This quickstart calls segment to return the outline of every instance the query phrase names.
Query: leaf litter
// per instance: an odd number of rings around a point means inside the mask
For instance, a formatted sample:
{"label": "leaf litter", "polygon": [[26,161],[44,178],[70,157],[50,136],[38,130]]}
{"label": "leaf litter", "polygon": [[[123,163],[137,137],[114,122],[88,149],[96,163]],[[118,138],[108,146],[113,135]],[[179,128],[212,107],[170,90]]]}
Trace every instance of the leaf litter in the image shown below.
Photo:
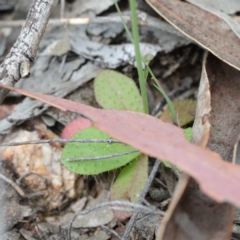
{"label": "leaf litter", "polygon": [[[236,191],[239,187],[239,167],[226,162],[223,162],[218,154],[194,145],[187,142],[181,129],[144,114],[139,113],[111,110],[104,110],[98,109],[78,103],[48,95],[36,93],[32,93],[27,91],[1,85],[3,87],[45,102],[64,111],[68,110],[79,113],[89,118],[93,123],[96,128],[109,134],[113,137],[151,156],[169,161],[170,163],[175,164],[198,181],[201,187],[202,191],[217,201],[221,202],[226,201],[240,207],[239,196],[240,192]],[[118,123],[116,127],[116,122]]]}
{"label": "leaf litter", "polygon": [[194,1],[196,0],[191,0],[187,2],[192,2],[190,3],[204,5],[208,7],[225,13],[231,15],[229,14],[233,14],[239,11],[240,9],[240,2],[237,0],[227,0],[229,1],[222,0],[210,1],[206,0],[202,0]]}
{"label": "leaf litter", "polygon": [[[95,161],[96,160],[81,162],[67,162],[66,159],[81,156],[94,157],[99,156],[103,157],[110,154],[125,152],[134,149],[122,144],[94,143],[85,144],[83,149],[78,143],[68,143],[65,147],[62,154],[62,162],[67,168],[75,172],[87,175],[90,174],[97,174],[118,168],[124,165],[111,189],[111,199],[116,200],[120,199],[134,202],[138,202],[138,197],[141,193],[147,180],[148,160],[146,156],[137,157],[140,153],[129,154],[122,156]],[[143,112],[143,103],[139,92],[133,80],[115,71],[109,70],[104,70],[94,79],[94,88],[96,99],[101,106],[106,109],[126,110],[139,112]],[[92,138],[97,139],[109,139],[111,137],[94,128],[88,128],[82,132],[82,128],[86,125],[90,126],[85,119],[77,119],[65,128],[64,133],[70,128],[74,127],[76,133],[73,138],[82,139]],[[131,213],[124,213],[120,211],[114,211],[114,216],[122,220],[131,215]],[[75,125],[80,122],[79,129]],[[80,133],[76,130],[81,130]],[[129,164],[125,166],[128,162]]]}
{"label": "leaf litter", "polygon": [[[240,88],[239,81],[239,71],[238,71],[215,57],[210,53],[205,58],[199,92],[197,113],[193,129],[193,141],[218,153],[226,160],[231,162],[233,160],[234,144],[238,140],[239,117],[236,111],[239,107],[238,93]],[[186,178],[182,184],[183,192],[177,196],[176,195],[168,214],[167,220],[167,224],[163,227],[159,233],[158,239],[192,239],[194,236],[194,239],[229,239],[232,231],[233,215],[234,207],[229,204],[219,204],[208,198],[200,191],[193,179]],[[185,225],[178,220],[185,218]],[[177,233],[175,238],[170,232]],[[225,95],[224,101],[221,101],[223,95]]]}
{"label": "leaf litter", "polygon": [[[31,77],[19,81],[16,86],[27,90],[31,90],[46,93],[47,88],[49,94],[53,94],[60,97],[65,97],[87,82],[94,78],[102,70],[101,66],[113,68],[120,67],[130,63],[134,65],[134,48],[131,43],[110,44],[112,40],[122,33],[123,29],[121,22],[110,22],[107,24],[98,23],[79,26],[69,26],[67,33],[65,27],[50,27],[47,31],[40,45],[39,53],[31,70]],[[145,25],[141,35],[143,41],[141,45],[143,53],[150,53],[154,56],[158,52],[168,52],[177,47],[189,44],[189,40],[183,37],[179,37],[170,25],[153,18],[152,21],[154,23],[158,22],[161,24],[148,27],[149,26]],[[22,103],[17,106],[14,112],[7,118],[0,122],[0,130],[1,134],[5,134],[9,132],[11,128],[34,116],[38,116],[47,110],[47,106],[33,100],[25,99]],[[61,45],[65,46],[54,53],[49,46],[57,45],[59,42],[63,42],[66,38],[70,43],[70,50],[57,59],[60,52],[69,48],[69,44]],[[149,38],[149,31],[155,36],[154,39],[159,41],[158,45]],[[43,72],[46,80],[42,81]],[[108,17],[111,19],[111,15]]]}
{"label": "leaf litter", "polygon": [[[219,60],[217,61],[210,55],[206,64],[203,68],[202,77],[202,81],[200,85],[199,102],[193,135],[193,141],[203,146],[207,146],[211,149],[221,154],[225,160],[232,161],[233,147],[238,135],[238,119],[234,105],[238,102],[234,92],[237,88],[237,83],[234,79],[238,79],[238,71],[231,68]],[[233,206],[226,204],[218,204],[209,199],[204,197],[197,187],[193,180],[186,179],[181,185],[182,192],[176,195],[166,217],[165,222],[162,226],[157,239],[211,239],[229,239],[232,231],[233,213]],[[171,4],[180,4],[179,7],[184,6],[190,10],[190,6],[186,4],[175,1],[171,1],[167,3],[163,1],[149,1],[155,5],[159,13],[177,27],[184,31],[188,36],[192,37],[198,42],[202,40],[203,46],[227,63],[228,56],[220,55],[214,51],[214,49],[207,37],[201,39],[201,35],[196,35],[197,31],[191,31],[188,24],[190,15],[187,11],[183,17],[177,8],[171,9]],[[230,24],[232,23],[230,17],[197,3],[198,6],[222,18]],[[225,70],[221,73],[219,71],[220,64],[223,64]],[[174,21],[175,15],[170,15],[174,12],[181,17]],[[232,83],[225,80],[227,79],[233,79]],[[230,133],[234,126],[235,133]],[[166,12],[165,6],[171,10]],[[210,214],[213,208],[215,214]],[[227,100],[222,100],[223,95]],[[216,223],[216,218],[221,220]],[[190,22],[194,26],[194,20]],[[233,105],[227,108],[228,104]],[[232,52],[224,51],[228,54]],[[212,84],[207,82],[212,80]],[[223,111],[228,112],[224,115]],[[197,211],[201,212],[200,216]],[[185,225],[183,220],[185,217]],[[239,42],[236,39],[235,43]],[[224,79],[226,84],[224,86]]]}
{"label": "leaf litter", "polygon": [[[222,19],[191,4],[184,2],[176,0],[146,0],[155,10],[158,13],[165,19],[174,26],[180,31],[201,46],[207,50],[211,52],[223,61],[240,70],[239,60],[240,56],[239,53],[239,46],[240,40],[232,31],[229,27]],[[227,35],[227,42],[221,40],[224,40]]]}
{"label": "leaf litter", "polygon": [[[43,69],[45,68],[47,71],[49,63],[54,63],[55,60],[56,65],[56,71],[59,67],[60,71],[61,74],[61,71],[62,66],[64,66],[66,67],[65,73],[64,71],[62,75],[60,75],[61,81],[59,82],[63,81],[67,81],[72,78],[72,77],[75,73],[76,72],[83,67],[85,67],[83,66],[89,63],[89,59],[91,62],[92,60],[91,64],[89,64],[89,69],[90,71],[91,67],[90,65],[93,64],[97,67],[98,67],[99,71],[101,71],[102,67],[110,66],[115,67],[114,65],[106,65],[109,60],[110,62],[111,60],[110,56],[109,58],[108,56],[108,61],[107,59],[107,58],[105,59],[103,55],[101,55],[101,51],[99,51],[99,55],[98,55],[95,60],[95,56],[90,52],[89,52],[88,48],[85,52],[81,50],[77,53],[81,55],[79,59],[77,56],[75,63],[75,66],[74,64],[70,64],[70,62],[72,62],[71,58],[72,56],[76,57],[76,55],[69,54],[69,52],[66,52],[68,48],[66,48],[64,50],[64,47],[67,47],[65,46],[63,46],[63,53],[62,51],[63,54],[67,53],[67,57],[61,57],[61,56],[59,57],[54,59],[54,56],[50,57],[46,55],[51,54],[51,52],[46,52],[43,54],[41,55],[40,53],[39,58],[40,59],[41,57],[41,62],[39,62],[38,66],[43,66],[42,70]],[[98,43],[102,44],[103,47],[104,45],[104,48],[101,49],[106,49],[105,46],[111,45],[111,43],[110,43],[113,39],[117,39],[116,37],[118,36],[119,38],[119,34],[121,34],[122,29],[120,25],[121,24],[112,24],[112,26],[111,26],[110,22],[108,26],[108,24],[103,25],[99,24],[90,24],[87,28],[85,27],[83,31],[83,32],[85,31],[88,35],[89,36],[85,39],[89,39],[87,41],[93,42],[89,45],[90,47],[92,43],[92,47],[93,46],[97,46],[98,45],[93,44],[95,41],[98,44]],[[194,132],[195,136],[199,136],[199,137],[195,142],[201,145],[201,144],[203,140],[204,144],[208,144],[206,143],[209,142],[209,137],[206,136],[209,134],[213,134],[209,132],[213,130],[213,128],[210,128],[209,123],[209,117],[211,112],[209,108],[206,108],[208,109],[204,112],[207,114],[203,114],[202,117],[198,118],[200,119],[199,123],[200,122],[202,121],[200,120],[205,120],[201,122],[204,123],[204,124],[203,128],[204,126],[205,128],[205,122],[206,124],[206,129],[204,128],[205,134],[202,135],[204,136],[200,136],[199,131],[200,131],[201,133],[202,129],[198,127],[198,133]],[[152,32],[154,37],[151,38],[154,39],[155,39],[155,44],[156,42],[157,40],[159,45],[160,44],[161,46],[162,42],[161,44],[162,39],[167,42],[168,41],[169,43],[173,41],[170,39],[175,39],[173,38],[165,37],[165,35],[163,35],[164,31],[164,29],[161,34],[160,32],[151,30],[152,27],[148,26],[144,27],[142,27],[140,31],[143,33],[141,34],[143,34],[141,39],[145,39],[146,40],[142,40],[147,42],[148,40],[146,39],[150,39],[147,37],[150,36],[149,31]],[[10,130],[10,128],[14,128],[12,127],[17,124],[18,126],[21,122],[25,122],[27,118],[28,119],[30,115],[32,116],[36,116],[40,114],[40,115],[42,114],[41,109],[42,111],[41,107],[42,108],[41,106],[45,106],[44,107],[43,111],[49,107],[46,105],[41,104],[43,103],[36,103],[40,105],[36,105],[34,106],[39,106],[39,110],[41,111],[34,111],[34,108],[30,108],[31,109],[27,112],[22,111],[23,110],[19,111],[20,109],[18,111],[20,112],[18,113],[19,115],[21,111],[23,114],[24,113],[23,115],[22,113],[22,118],[21,121],[13,121],[13,123],[12,125],[10,121],[8,121],[8,126],[6,132]],[[59,231],[54,230],[54,226],[58,226],[58,224],[55,220],[55,223],[51,225],[50,222],[54,220],[51,220],[51,217],[46,218],[49,222],[46,226],[50,227],[52,229],[48,231],[48,234],[44,228],[43,224],[39,224],[39,229],[41,230],[39,230],[43,235],[47,237],[48,236],[49,236],[50,231],[52,235],[53,234],[56,234],[53,236],[59,236],[57,237],[61,236],[61,234],[63,234],[62,236],[64,235],[64,231],[66,230],[61,231],[63,232],[61,233],[59,233]],[[182,204],[181,200],[182,201],[181,199],[185,199],[187,202],[188,200],[188,198],[186,199],[186,195],[192,196],[191,195],[191,194],[196,197],[192,197],[191,200],[193,199],[193,204],[187,205],[187,207],[184,209],[187,210],[185,209],[189,207],[188,206],[192,206],[190,207],[189,208],[190,209],[187,209],[190,213],[190,211],[194,212],[194,206],[195,208],[194,200],[197,201],[198,195],[197,195],[188,191],[189,188],[182,188],[183,190],[182,194],[179,195],[179,199],[176,202],[175,206],[176,206],[180,205],[178,204],[179,200]],[[140,224],[138,228],[135,228],[134,227],[132,234],[134,234],[135,239],[141,239],[141,237],[146,236],[148,235],[145,235],[147,231],[147,228],[146,231],[141,232],[140,229],[144,229],[146,228],[141,226],[144,226]],[[181,36],[183,35],[179,34],[175,34],[179,37],[181,37],[177,40],[179,43],[175,45],[173,43],[172,48],[173,48],[186,44],[188,44],[192,41],[188,39]],[[223,216],[222,218],[226,219],[226,223],[228,222],[232,222],[229,220],[232,219],[224,216],[228,216],[223,214],[228,214],[228,210],[229,208],[231,213],[231,206],[230,209],[228,204],[223,204],[222,212]],[[58,113],[60,112],[55,110],[53,111],[54,110],[49,111],[48,109],[48,114],[51,114],[48,116],[54,116],[54,119],[53,124],[54,124],[58,123],[60,119],[58,116],[60,116],[60,113]],[[170,78],[176,73],[174,73],[176,70],[176,68],[178,73],[179,64],[178,66],[178,64],[172,67],[173,71],[170,69],[172,71],[166,72],[165,69],[163,73],[166,74],[162,76],[165,76],[165,78],[169,79],[170,76]],[[62,114],[61,115],[61,116],[63,116],[64,117],[60,117],[64,119],[63,120],[61,119],[61,122],[64,122],[64,125],[68,122],[68,120],[67,122],[64,115],[68,116],[71,118],[68,118],[72,120],[79,114],[67,113],[67,115],[64,113]],[[232,146],[232,142],[233,142],[233,146],[237,141],[236,139],[237,134],[234,133],[233,135],[234,135],[233,139],[231,139],[231,144],[226,148],[230,148],[229,149],[226,154],[230,155],[232,154],[233,156],[232,152],[232,148],[234,148],[230,146]],[[129,76],[129,68],[121,69],[123,66],[127,64],[127,61],[126,63],[124,59],[122,63],[118,62],[123,65],[118,65],[121,66],[119,70],[118,68],[118,72],[120,69],[120,71],[122,70],[126,75],[126,72]],[[31,235],[32,233],[23,229],[21,229],[21,231],[20,231],[22,236],[26,237],[30,237],[33,235]],[[57,44],[58,41],[60,44],[61,40],[63,43],[65,41],[62,41],[62,38],[64,40],[61,36],[62,33],[59,30],[59,34],[60,38],[56,39],[53,41],[51,42],[54,44]],[[231,231],[231,224],[228,225],[224,223],[224,221],[220,222],[223,224],[225,224],[224,227],[225,225],[224,229],[226,229],[226,233],[227,231],[229,235]],[[79,234],[74,230],[72,230],[72,239],[78,238]],[[34,84],[30,84],[26,89],[31,91],[34,90],[36,91],[37,90],[32,87],[34,87]],[[91,239],[89,235],[87,234],[82,234],[81,237],[83,239]],[[225,188],[229,187],[230,185],[231,187],[231,183],[227,185],[225,185],[222,187],[224,190],[226,195],[226,191]],[[160,20],[155,20],[156,23],[158,23],[160,25],[164,24],[164,22]],[[105,62],[100,68],[98,64],[102,61],[103,63],[102,59],[103,61],[104,59]],[[133,58],[131,57],[128,59],[130,60],[129,63],[134,64]],[[224,169],[224,171],[220,169],[220,171],[215,174],[218,174],[222,172],[224,177],[225,171]],[[188,178],[186,181],[187,184],[194,183],[193,180],[188,181]],[[174,32],[172,27],[171,29],[171,26],[167,25],[166,25],[169,30],[170,28],[170,31]],[[120,48],[121,43],[122,45],[121,41],[119,42],[114,42],[114,44],[119,44],[119,50]],[[197,189],[197,192],[199,192],[198,188],[193,188],[197,185],[196,184],[192,184],[193,189]],[[89,13],[87,9],[87,12],[83,12],[82,13],[83,15],[81,16],[85,16],[86,13],[88,14]],[[96,237],[96,239],[100,239],[101,232],[100,230],[98,237]],[[114,52],[115,51],[116,53],[116,48],[112,47],[112,50],[110,51]],[[149,220],[147,220],[142,216],[140,216],[144,218],[141,218],[146,220],[144,221],[150,221],[152,219],[151,216]],[[46,46],[48,46],[50,42],[48,41],[50,40],[46,40]],[[112,223],[112,226],[114,226],[113,221],[112,220],[109,224],[110,227]],[[234,169],[236,168],[231,166],[231,168],[233,172],[233,173],[236,171],[232,169]],[[146,10],[148,13],[153,12],[146,8]],[[82,186],[81,183],[81,182],[83,179],[84,178],[79,178],[81,179],[80,181],[80,185],[77,186]],[[100,128],[104,127],[105,130],[105,125],[101,125],[100,123]],[[223,148],[219,148],[220,152],[219,151],[220,155],[222,153],[221,150]],[[226,165],[227,169],[226,171],[228,174],[228,169],[229,165]],[[153,236],[153,235],[152,231],[151,234],[149,231],[149,236]],[[134,122],[135,121],[136,122],[140,120],[137,118],[138,120],[136,121],[136,118],[132,118],[135,119],[135,120],[132,121]],[[205,181],[212,181],[209,179],[205,178]],[[66,94],[65,96],[70,93],[73,90],[69,90],[71,91],[68,93],[63,93]],[[94,122],[92,122],[93,125],[97,125],[96,124],[95,120]],[[93,116],[94,120],[96,117],[96,116],[94,113]],[[198,233],[198,231],[193,231],[192,233],[195,234],[193,233]],[[161,206],[167,206],[162,203],[161,202]],[[23,87],[24,83],[23,80],[21,84]],[[33,103],[32,99],[31,102],[29,105],[29,108],[31,105],[31,103]],[[110,117],[107,115],[105,115],[106,112],[104,112],[104,117],[105,116]],[[40,69],[38,69],[39,73],[42,73]],[[85,119],[85,118],[83,119],[90,123],[90,121]],[[124,121],[124,122],[129,124],[129,121]],[[219,142],[218,138],[216,141],[216,139],[213,141]],[[214,205],[218,207],[218,204],[214,203]],[[167,235],[167,239],[171,239],[168,237],[171,235]],[[172,211],[176,211],[177,214],[177,208],[174,208],[176,209]],[[78,77],[82,75],[80,74],[77,76],[76,74],[76,77]],[[64,85],[66,86],[62,85],[65,86],[62,88],[66,88],[67,84]],[[109,238],[108,237],[106,234],[105,239]],[[11,120],[11,116],[7,119],[10,120]],[[211,167],[214,168],[214,166],[219,166],[215,164],[215,165]],[[204,215],[201,213],[202,214],[197,214],[200,216]],[[154,18],[157,19],[155,13]],[[166,50],[164,51],[168,52],[171,50]],[[54,53],[57,55],[58,55],[59,52]],[[71,71],[67,71],[67,69],[71,69]],[[42,92],[46,93],[46,92],[44,89]],[[16,96],[16,94],[12,94],[12,96]],[[110,126],[110,128],[114,128],[114,126]],[[164,37],[161,38],[159,37],[160,35]],[[133,125],[131,124],[130,128],[132,128]],[[130,142],[133,142],[133,139],[131,139]],[[200,169],[200,171],[204,172],[205,171]],[[186,218],[182,217],[181,220],[182,220]],[[190,222],[190,228],[192,223],[193,222]],[[219,226],[220,223],[219,223],[215,224]],[[42,50],[44,49],[43,47],[41,51],[42,51],[42,53],[44,52]],[[48,94],[53,94],[50,92],[48,92]],[[70,132],[75,130],[68,130]],[[225,232],[223,231],[221,231],[221,234]],[[223,61],[225,61],[224,57],[223,56]],[[46,87],[44,88],[50,90],[49,89],[48,87],[46,88]],[[123,115],[119,113],[116,114],[119,114],[121,116]],[[181,160],[182,161],[180,157],[180,164],[181,162],[182,164]],[[140,9],[145,9],[145,7],[144,7]],[[99,31],[103,33],[100,33],[100,35],[99,35]],[[230,61],[228,60],[230,59],[226,60],[226,62]],[[190,149],[191,149],[190,145],[188,145]],[[182,64],[183,63],[180,63],[180,67]],[[97,74],[98,73],[95,73],[95,77]],[[127,126],[127,130],[129,127],[130,126]],[[108,29],[107,25],[108,27],[109,25],[109,31]],[[78,102],[78,100],[77,98],[73,100],[76,100],[77,99]],[[26,115],[24,119],[24,115],[25,114]],[[220,161],[218,161],[218,162],[220,165]],[[217,192],[220,192],[220,190],[218,191],[217,189]],[[99,231],[96,231],[96,235],[97,233]],[[36,87],[38,85],[36,84],[35,84]],[[225,164],[221,165],[224,166],[225,166]],[[228,192],[227,195],[230,195]],[[208,220],[211,222],[211,219]],[[61,51],[62,49],[60,49],[60,53]],[[212,61],[213,61],[212,57],[211,60]],[[227,158],[226,156],[226,158],[224,157],[226,160]],[[197,167],[196,170],[193,171],[197,171]],[[89,180],[92,178],[88,178]],[[202,183],[204,182],[202,179]],[[217,212],[219,213],[219,209]],[[196,228],[192,228],[194,229],[196,230]],[[94,236],[92,236],[93,238],[94,240]],[[102,10],[97,9],[100,11]],[[115,111],[112,112],[116,113]],[[73,10],[76,11],[76,9]],[[149,20],[148,24],[150,22]],[[74,35],[73,33],[72,37]],[[81,35],[84,36],[84,35],[85,34]],[[45,41],[41,42],[44,43],[44,42]],[[62,44],[58,45],[61,46],[61,45]],[[128,53],[130,53],[129,50]],[[152,91],[151,88],[150,91]],[[96,105],[95,105],[95,106],[99,107]],[[89,114],[92,115],[92,114],[93,113]],[[89,118],[92,119],[92,117]],[[197,120],[198,119],[194,120],[197,121]],[[22,124],[21,128],[23,126]],[[117,132],[116,132],[117,134],[119,133]],[[153,132],[150,133],[153,134]],[[217,144],[213,145],[216,146],[216,145]],[[213,196],[216,197],[216,195]],[[201,201],[200,204],[202,204]],[[200,219],[196,220],[199,221],[199,220]],[[135,229],[137,230],[135,231],[134,229]],[[195,235],[192,236],[195,237]],[[71,5],[66,5],[69,6]],[[151,18],[150,16],[149,19]],[[175,32],[174,35],[176,32],[175,30]],[[158,32],[157,34],[155,33]],[[54,52],[56,49],[55,47],[55,49]],[[58,60],[57,62],[56,59]],[[145,125],[144,128],[145,130]],[[124,138],[126,137],[125,135]],[[148,145],[147,148],[149,147]],[[214,151],[214,146],[213,149]],[[159,156],[161,155],[156,155]],[[215,154],[214,157],[216,156]],[[237,176],[237,171],[236,174]],[[207,219],[207,214],[206,217]],[[238,225],[233,225],[236,226]],[[139,2],[141,2],[140,0]],[[103,6],[102,4],[101,6]],[[84,9],[83,7],[82,9]],[[230,11],[229,9],[228,11]],[[109,16],[111,16],[110,14]],[[143,14],[142,16],[144,16]],[[72,44],[71,46],[73,46]],[[98,47],[99,46],[100,46],[99,44]],[[169,47],[168,49],[170,49]],[[169,55],[171,55],[170,53]],[[107,60],[106,62],[105,60]],[[69,65],[68,63],[69,61]],[[112,64],[111,62],[110,64]],[[54,66],[53,64],[52,66]],[[74,88],[70,88],[72,89]],[[40,89],[36,89],[38,90]],[[23,107],[22,109],[24,109]],[[44,119],[43,117],[42,119]],[[27,126],[26,124],[25,126]],[[115,134],[114,136],[116,136]],[[158,139],[157,141],[159,141]],[[157,147],[156,145],[155,147]],[[220,160],[220,158],[218,159]],[[214,174],[213,172],[212,174]],[[197,175],[196,173],[195,175]],[[206,175],[208,175],[207,173]],[[214,189],[213,191],[215,191]],[[169,216],[171,216],[170,214]],[[107,4],[106,5],[107,7]],[[111,20],[111,17],[110,18]],[[154,27],[153,28],[154,30]],[[103,30],[104,29],[106,30]],[[54,33],[53,34],[54,36]],[[55,40],[55,43],[54,42]],[[75,47],[75,44],[74,45]],[[209,48],[210,50],[210,47]],[[221,65],[221,62],[220,63]],[[89,87],[89,84],[88,85]],[[231,108],[230,109],[231,111]],[[52,114],[51,112],[52,111]],[[97,114],[98,116],[98,113]],[[131,113],[130,114],[131,116]],[[174,135],[175,137],[175,134]],[[137,141],[138,143],[138,140]],[[143,145],[142,146],[143,148]],[[224,187],[225,186],[227,187]],[[212,189],[211,190],[212,192]],[[78,193],[79,195],[79,192]],[[170,207],[171,209],[171,206]],[[164,225],[164,222],[163,223]],[[156,227],[157,229],[157,226]]]}

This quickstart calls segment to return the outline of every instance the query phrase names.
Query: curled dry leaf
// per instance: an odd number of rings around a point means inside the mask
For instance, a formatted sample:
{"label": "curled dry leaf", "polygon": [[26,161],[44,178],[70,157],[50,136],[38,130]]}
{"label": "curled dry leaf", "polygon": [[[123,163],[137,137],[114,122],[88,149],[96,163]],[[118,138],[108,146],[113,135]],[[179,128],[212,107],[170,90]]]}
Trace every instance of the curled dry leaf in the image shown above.
{"label": "curled dry leaf", "polygon": [[225,62],[234,67],[240,70],[240,61],[239,63],[240,55],[239,48],[240,40],[231,30],[227,23],[220,18],[191,4],[182,1],[176,0],[147,0],[151,7],[165,19],[183,33],[190,38],[199,44],[204,48],[208,50]]}
{"label": "curled dry leaf", "polygon": [[238,164],[240,164],[240,134],[234,146],[233,157],[233,163]]}
{"label": "curled dry leaf", "polygon": [[[209,54],[204,61],[198,97],[197,112],[195,122],[193,128],[193,142],[217,152],[226,160],[230,161],[232,160],[234,145],[237,140],[240,129],[240,122],[239,124],[240,112],[236,109],[240,109],[240,98],[239,94],[240,88],[240,72],[220,60],[211,54]],[[190,179],[179,183],[179,187],[183,189],[179,194],[176,193],[164,222],[159,232],[157,240],[165,240],[195,239],[199,240],[206,239],[221,240],[230,239],[232,229],[233,217],[233,208],[229,203],[221,204],[217,203],[203,194],[194,180]]]}
{"label": "curled dry leaf", "polygon": [[233,151],[234,145],[238,137],[240,130],[240,121],[239,123],[240,115],[240,97],[239,93],[240,89],[240,72],[233,68],[229,66],[211,54],[207,57],[205,68],[209,82],[211,97],[211,105],[212,109],[210,115],[210,122],[211,124],[209,141],[207,145],[208,148],[213,149],[222,156],[222,158],[228,161],[232,161]]}
{"label": "curled dry leaf", "polygon": [[196,144],[205,148],[207,145],[209,139],[210,129],[211,126],[209,121],[211,109],[211,103],[210,88],[208,78],[206,71],[206,70],[203,66],[202,73],[199,88],[198,95],[198,99],[197,103],[196,114],[193,127],[192,136],[192,142]]}
{"label": "curled dry leaf", "polygon": [[229,202],[240,207],[240,174],[239,176],[240,167],[223,161],[219,155],[211,151],[189,143],[185,138],[182,129],[145,114],[125,111],[109,110],[98,109],[68,100],[59,98],[53,96],[26,91],[2,85],[1,87],[9,89],[49,104],[62,110],[75,112],[88,117],[96,128],[125,143],[130,145],[146,154],[160,159],[164,159],[177,166],[196,180],[200,185],[202,191],[215,200],[219,202]]}

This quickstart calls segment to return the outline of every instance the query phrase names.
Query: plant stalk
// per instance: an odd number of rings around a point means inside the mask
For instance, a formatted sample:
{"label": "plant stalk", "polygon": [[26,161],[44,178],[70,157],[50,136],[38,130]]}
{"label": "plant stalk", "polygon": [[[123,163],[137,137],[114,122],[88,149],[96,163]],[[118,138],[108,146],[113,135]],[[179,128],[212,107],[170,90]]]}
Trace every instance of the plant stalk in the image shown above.
{"label": "plant stalk", "polygon": [[129,0],[130,7],[131,13],[131,23],[132,27],[133,39],[135,51],[137,67],[139,79],[140,88],[143,101],[144,108],[144,112],[147,114],[149,114],[148,98],[147,97],[146,83],[143,69],[142,64],[142,58],[140,50],[139,41],[139,33],[137,17],[137,14],[136,7],[137,9],[136,0]]}

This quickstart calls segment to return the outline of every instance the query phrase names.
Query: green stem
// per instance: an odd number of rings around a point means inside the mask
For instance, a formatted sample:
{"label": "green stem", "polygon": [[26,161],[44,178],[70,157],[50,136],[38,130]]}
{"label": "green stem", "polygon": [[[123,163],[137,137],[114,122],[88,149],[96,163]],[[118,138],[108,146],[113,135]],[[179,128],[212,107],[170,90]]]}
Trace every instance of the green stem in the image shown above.
{"label": "green stem", "polygon": [[129,38],[132,43],[134,42],[133,39],[133,38],[129,29],[128,28],[127,24],[126,24],[121,11],[117,2],[117,0],[114,0],[114,3],[118,13],[119,13],[121,20],[122,23],[125,29],[125,31],[126,31]]}
{"label": "green stem", "polygon": [[139,79],[140,88],[142,96],[144,106],[144,110],[146,114],[149,114],[148,99],[147,97],[146,84],[144,73],[142,66],[142,57],[140,52],[139,41],[139,34],[137,17],[136,6],[137,8],[136,1],[137,0],[129,0],[131,13],[131,19],[132,27],[133,39],[135,51],[137,66],[138,73]]}
{"label": "green stem", "polygon": [[[129,38],[134,45],[135,46],[135,50],[137,62],[137,66],[141,91],[144,105],[144,109],[146,113],[149,113],[147,96],[146,89],[146,82],[149,72],[155,82],[156,86],[156,87],[162,94],[166,100],[169,107],[174,124],[178,125],[177,118],[177,116],[173,105],[171,101],[158,82],[156,78],[149,67],[149,63],[152,59],[152,57],[147,55],[147,59],[143,59],[143,58],[140,52],[139,43],[138,27],[136,9],[136,1],[134,0],[129,0],[130,2],[131,13],[132,25],[133,33],[134,37],[133,38],[123,18],[122,12],[121,11],[117,2],[117,0],[114,0],[115,6],[121,18],[122,23],[126,31]],[[146,63],[145,64],[145,71],[143,71],[142,66],[142,62]],[[136,37],[134,33],[136,33],[138,37]],[[137,52],[136,50],[137,47]]]}
{"label": "green stem", "polygon": [[152,71],[149,67],[148,65],[147,67],[149,72],[156,85],[155,86],[162,94],[165,99],[166,100],[170,110],[171,114],[174,124],[178,126],[177,115],[174,107],[172,103],[172,102],[164,91],[161,86],[158,82]]}

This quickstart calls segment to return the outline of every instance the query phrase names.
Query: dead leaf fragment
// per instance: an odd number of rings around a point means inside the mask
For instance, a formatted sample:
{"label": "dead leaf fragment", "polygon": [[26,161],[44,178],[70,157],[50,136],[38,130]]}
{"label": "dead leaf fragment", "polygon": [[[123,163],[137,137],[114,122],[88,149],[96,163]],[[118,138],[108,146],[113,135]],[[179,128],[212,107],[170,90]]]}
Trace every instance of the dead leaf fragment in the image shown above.
{"label": "dead leaf fragment", "polygon": [[[218,153],[226,160],[231,161],[234,145],[237,140],[240,129],[239,119],[240,115],[236,109],[240,108],[240,99],[239,95],[240,87],[240,83],[238,80],[240,77],[240,72],[217,58],[210,53],[204,60],[200,87],[198,97],[197,112],[193,128],[193,141]],[[182,194],[175,195],[168,212],[167,216],[164,220],[165,224],[161,226],[157,240],[186,240],[190,239],[209,240],[221,240],[230,239],[232,229],[233,217],[233,206],[226,203],[221,204],[217,203],[203,194],[194,180],[191,179],[184,182],[180,182],[178,186],[183,188]]]}
{"label": "dead leaf fragment", "polygon": [[[111,209],[108,208],[110,207],[104,207],[102,208],[96,209],[96,210],[88,214],[84,215],[79,215],[75,220],[73,223],[73,228],[83,228],[98,227],[102,225],[108,224],[109,222],[113,220],[114,216]],[[108,195],[109,195],[108,191],[104,190],[103,190],[96,199],[90,199],[85,209],[85,210],[94,207],[99,204],[108,201]],[[67,213],[61,220],[61,226],[64,227],[68,227],[70,222],[75,214],[69,213]]]}
{"label": "dead leaf fragment", "polygon": [[240,55],[239,48],[240,40],[232,31],[230,28],[222,19],[193,5],[182,1],[176,0],[146,0],[153,9],[160,15],[184,34],[206,49],[225,62],[234,67],[240,70],[240,61],[239,63]]}
{"label": "dead leaf fragment", "polygon": [[232,160],[234,164],[236,164],[240,165],[240,134],[234,146],[233,157],[233,159]]}
{"label": "dead leaf fragment", "polygon": [[204,69],[203,67],[202,72],[201,79],[198,92],[198,96],[196,112],[195,119],[193,126],[192,135],[192,142],[196,144],[205,148],[207,145],[209,139],[210,129],[211,126],[209,121],[211,109],[211,100],[209,82],[205,67]]}
{"label": "dead leaf fragment", "polygon": [[220,18],[228,24],[228,25],[236,35],[239,39],[240,37],[240,25],[232,18],[223,12],[219,11],[216,9],[212,7],[205,3],[194,0],[188,0],[188,2],[189,2],[204,10],[209,12]]}
{"label": "dead leaf fragment", "polygon": [[240,72],[226,64],[211,54],[210,53],[206,61],[206,70],[209,82],[211,97],[211,105],[212,109],[210,115],[210,121],[211,125],[210,132],[210,138],[207,147],[213,150],[222,156],[223,159],[232,162],[234,144],[236,143],[240,130],[240,110],[240,97],[239,93],[240,89]]}
{"label": "dead leaf fragment", "polygon": [[219,204],[202,194],[202,193],[194,181],[189,181],[188,177],[184,176],[180,182],[179,182],[171,204],[165,219],[163,219],[160,231],[158,233],[156,240],[210,240],[223,240],[230,239],[231,233],[233,212],[232,207],[227,204]]}
{"label": "dead leaf fragment", "polygon": [[[172,101],[173,104],[178,117],[179,125],[181,127],[189,123],[193,122],[194,118],[194,114],[196,109],[196,101],[189,99],[186,99],[182,100],[176,100]],[[167,107],[161,116],[160,119],[166,122],[172,123],[172,120],[171,113],[168,107]]]}

